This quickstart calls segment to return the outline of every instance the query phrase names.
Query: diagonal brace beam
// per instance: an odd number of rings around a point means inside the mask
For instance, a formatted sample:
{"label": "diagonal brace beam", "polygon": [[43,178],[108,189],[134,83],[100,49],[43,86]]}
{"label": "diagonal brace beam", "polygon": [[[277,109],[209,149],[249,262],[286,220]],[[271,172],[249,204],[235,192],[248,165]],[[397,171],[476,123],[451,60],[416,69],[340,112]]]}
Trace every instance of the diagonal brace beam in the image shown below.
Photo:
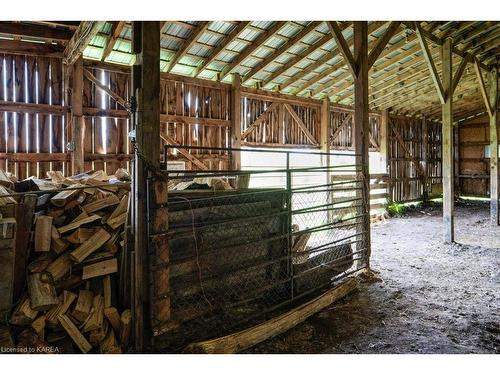
{"label": "diagonal brace beam", "polygon": [[357,69],[355,60],[344,37],[343,38],[342,32],[336,21],[327,21],[326,23],[332,35],[336,41],[338,47],[342,55],[346,62],[348,67],[353,75],[356,75]]}

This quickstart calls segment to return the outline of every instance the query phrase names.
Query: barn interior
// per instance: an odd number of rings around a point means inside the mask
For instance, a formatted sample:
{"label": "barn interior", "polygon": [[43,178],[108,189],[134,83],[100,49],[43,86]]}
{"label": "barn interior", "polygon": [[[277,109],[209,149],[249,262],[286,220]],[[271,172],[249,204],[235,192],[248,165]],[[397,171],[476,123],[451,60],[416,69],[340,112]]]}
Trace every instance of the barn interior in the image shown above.
{"label": "barn interior", "polygon": [[0,312],[0,346],[12,353],[31,352],[32,348],[71,353],[500,353],[498,161],[498,80],[500,21],[0,21]]}

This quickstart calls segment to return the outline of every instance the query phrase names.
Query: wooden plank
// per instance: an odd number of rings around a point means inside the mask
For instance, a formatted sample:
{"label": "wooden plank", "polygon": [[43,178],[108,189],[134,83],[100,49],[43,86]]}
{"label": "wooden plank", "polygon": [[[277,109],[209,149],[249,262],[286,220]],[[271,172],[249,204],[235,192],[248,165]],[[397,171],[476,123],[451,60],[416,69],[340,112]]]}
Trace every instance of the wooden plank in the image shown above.
{"label": "wooden plank", "polygon": [[334,38],[337,44],[337,46],[345,61],[352,74],[355,75],[357,70],[356,63],[347,43],[337,22],[335,21],[325,21],[328,27],[330,32]]}
{"label": "wooden plank", "polygon": [[207,341],[190,344],[184,352],[197,353],[216,353],[223,354],[236,353],[249,348],[263,341],[285,332],[305,320],[310,316],[327,307],[336,301],[344,297],[357,288],[357,282],[354,278],[350,278],[335,288],[298,307],[291,310],[286,313],[260,324],[242,331],[223,337]]}
{"label": "wooden plank", "polygon": [[105,85],[101,83],[101,81],[96,78],[89,70],[85,69],[83,72],[84,76],[88,79],[97,87],[105,93],[112,98],[125,109],[127,108],[127,101],[114,92],[108,87]]}
{"label": "wooden plank", "polygon": [[73,72],[72,77],[72,86],[71,101],[72,105],[71,112],[71,123],[72,145],[71,159],[72,173],[74,175],[84,172],[84,137],[83,106],[83,60],[81,56],[75,62],[72,67]]}
{"label": "wooden plank", "polygon": [[57,41],[61,42],[65,42],[71,39],[73,32],[70,30],[63,28],[42,26],[44,25],[9,22],[0,22],[0,34],[8,34],[20,37],[35,37],[38,39],[43,39],[49,42]]}
{"label": "wooden plank", "polygon": [[198,117],[184,116],[164,114],[160,114],[160,122],[166,122],[183,123],[195,125],[195,124],[203,126],[214,126],[218,127],[221,126],[225,126],[230,127],[232,122],[230,120],[211,118],[204,118]]}

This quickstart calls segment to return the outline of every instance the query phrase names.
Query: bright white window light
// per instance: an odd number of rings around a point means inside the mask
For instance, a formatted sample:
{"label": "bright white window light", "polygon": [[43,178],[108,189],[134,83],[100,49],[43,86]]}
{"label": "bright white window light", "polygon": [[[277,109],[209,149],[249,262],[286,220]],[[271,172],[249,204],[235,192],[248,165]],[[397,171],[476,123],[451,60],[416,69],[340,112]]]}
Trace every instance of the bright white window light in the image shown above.
{"label": "bright white window light", "polygon": [[[107,122],[104,116],[100,118],[101,128],[101,136],[103,147],[103,151],[105,155],[107,152]],[[107,78],[105,73],[104,70],[101,70],[100,78],[101,84],[106,85],[104,86],[109,86],[109,82],[106,82]],[[104,93],[101,95],[101,99],[100,108],[102,109],[106,109],[106,95]]]}

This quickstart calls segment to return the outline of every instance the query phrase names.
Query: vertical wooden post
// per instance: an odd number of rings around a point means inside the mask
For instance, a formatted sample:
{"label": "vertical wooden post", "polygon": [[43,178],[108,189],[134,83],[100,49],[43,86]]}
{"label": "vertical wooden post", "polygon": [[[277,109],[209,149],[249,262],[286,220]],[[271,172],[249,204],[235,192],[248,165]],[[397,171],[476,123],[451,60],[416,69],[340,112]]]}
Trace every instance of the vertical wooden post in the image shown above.
{"label": "vertical wooden post", "polygon": [[442,62],[442,82],[445,95],[445,101],[442,107],[442,159],[443,203],[443,217],[444,241],[448,243],[454,242],[454,176],[453,127],[453,108],[452,104],[453,96],[451,93],[452,83],[452,38],[446,38],[441,46]]}
{"label": "vertical wooden post", "polygon": [[362,230],[366,232],[364,236],[365,240],[363,245],[366,249],[366,256],[365,263],[369,268],[369,263],[371,251],[370,224],[370,203],[369,196],[370,192],[369,157],[369,137],[368,84],[368,48],[367,25],[367,21],[354,21],[354,57],[356,64],[354,83],[354,94],[355,100],[354,107],[355,111],[354,116],[354,145],[356,156],[356,164],[361,166],[361,171],[357,175],[364,180],[364,188],[361,193],[365,206],[361,213],[364,214],[362,222]]}
{"label": "vertical wooden post", "polygon": [[135,245],[134,274],[134,327],[135,349],[143,352],[147,347],[146,339],[151,335],[150,328],[150,305],[148,264],[147,201],[147,180],[149,172],[149,166],[153,168],[159,168],[160,143],[159,139],[160,127],[159,97],[160,69],[159,65],[160,59],[160,24],[156,21],[148,22],[133,22],[133,52],[136,56],[132,79],[132,91],[136,99],[137,109],[134,119],[136,143],[137,149],[134,159],[133,187],[134,191],[134,216],[133,220]]}
{"label": "vertical wooden post", "polygon": [[496,65],[490,72],[489,76],[490,86],[489,98],[491,111],[490,122],[490,214],[491,222],[494,226],[499,224],[498,199],[499,190],[498,185],[498,135],[497,131],[498,109],[498,69]]}
{"label": "vertical wooden post", "polygon": [[[231,147],[237,149],[241,148],[241,79],[240,75],[236,73],[237,74],[233,74],[232,92],[231,109],[232,126]],[[241,151],[237,151],[232,153],[232,170],[241,170]]]}
{"label": "vertical wooden post", "polygon": [[[330,115],[330,103],[328,98],[324,98],[322,103],[321,114],[320,142],[320,146],[321,152],[329,153],[331,148],[330,143],[331,128]],[[325,154],[322,158],[322,165],[328,167],[330,164],[330,156]],[[329,171],[327,171],[328,178],[326,183],[331,183],[329,176]]]}
{"label": "vertical wooden post", "polygon": [[428,126],[426,117],[424,116],[422,119],[422,144],[421,142],[422,152],[421,154],[422,158],[422,168],[423,174],[422,178],[423,192],[423,201],[427,201],[429,196],[428,171]]}
{"label": "vertical wooden post", "polygon": [[384,109],[381,114],[380,135],[380,142],[379,149],[381,162],[383,166],[386,174],[388,172],[388,160],[389,136],[388,138],[389,132],[389,113],[387,109]]}
{"label": "vertical wooden post", "polygon": [[83,108],[83,60],[81,55],[72,66],[73,71],[72,78],[71,112],[71,141],[73,150],[71,156],[72,175],[82,173],[84,170],[84,131]]}

